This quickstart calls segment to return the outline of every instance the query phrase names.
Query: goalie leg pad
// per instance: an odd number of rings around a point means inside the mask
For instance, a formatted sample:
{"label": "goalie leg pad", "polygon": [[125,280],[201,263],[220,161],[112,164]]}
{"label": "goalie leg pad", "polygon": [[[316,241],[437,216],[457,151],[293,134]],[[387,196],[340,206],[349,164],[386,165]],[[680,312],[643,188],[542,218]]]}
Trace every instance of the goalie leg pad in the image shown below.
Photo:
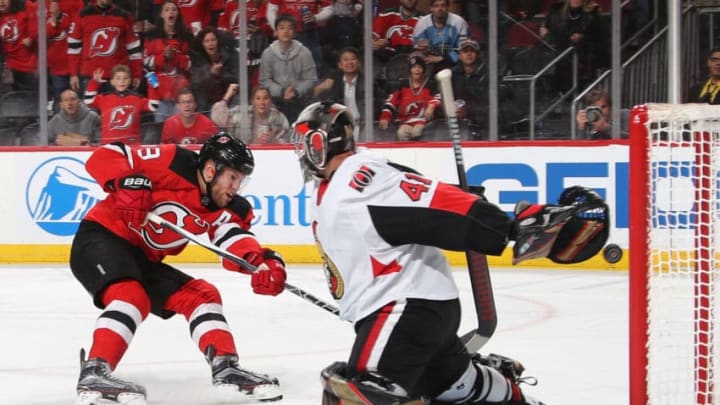
{"label": "goalie leg pad", "polygon": [[321,380],[323,387],[322,405],[429,405],[429,401],[422,399],[412,399],[406,396],[402,388],[381,376],[370,374],[363,374],[351,379],[345,378],[347,364],[343,362],[335,362],[321,371]]}

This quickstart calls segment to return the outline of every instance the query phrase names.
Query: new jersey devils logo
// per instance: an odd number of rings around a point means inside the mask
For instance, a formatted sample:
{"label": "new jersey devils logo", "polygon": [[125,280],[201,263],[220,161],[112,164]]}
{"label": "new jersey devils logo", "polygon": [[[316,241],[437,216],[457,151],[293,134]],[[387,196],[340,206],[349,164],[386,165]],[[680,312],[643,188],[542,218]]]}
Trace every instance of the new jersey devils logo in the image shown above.
{"label": "new jersey devils logo", "polygon": [[[207,232],[210,227],[209,223],[190,211],[189,209],[177,203],[163,203],[153,208],[154,213],[196,235],[201,235]],[[146,226],[142,228],[141,234],[147,245],[158,250],[166,250],[180,247],[186,244],[188,241],[176,233],[159,225],[149,222]]]}
{"label": "new jersey devils logo", "polygon": [[16,19],[7,19],[0,27],[0,37],[4,43],[5,42],[9,43],[16,42],[19,38],[19,34],[18,23]]}
{"label": "new jersey devils logo", "polygon": [[421,104],[417,102],[411,102],[406,106],[405,111],[406,115],[409,117],[418,117],[422,116],[424,110],[424,106]]}
{"label": "new jersey devils logo", "polygon": [[125,129],[129,128],[132,124],[135,111],[135,107],[131,105],[124,105],[115,107],[111,110],[110,123],[110,129]]}
{"label": "new jersey devils logo", "polygon": [[119,46],[120,29],[116,27],[105,27],[97,30],[92,33],[90,43],[90,48],[89,57],[105,57],[113,55],[115,53]]}
{"label": "new jersey devils logo", "polygon": [[397,38],[396,42],[405,42],[402,40],[407,40],[408,38],[412,38],[412,36],[414,29],[413,27],[408,25],[403,24],[401,25],[396,25],[389,28],[386,34],[386,38],[390,41],[393,37]]}
{"label": "new jersey devils logo", "polygon": [[193,7],[197,4],[197,0],[181,0],[177,2],[179,8],[186,8]]}

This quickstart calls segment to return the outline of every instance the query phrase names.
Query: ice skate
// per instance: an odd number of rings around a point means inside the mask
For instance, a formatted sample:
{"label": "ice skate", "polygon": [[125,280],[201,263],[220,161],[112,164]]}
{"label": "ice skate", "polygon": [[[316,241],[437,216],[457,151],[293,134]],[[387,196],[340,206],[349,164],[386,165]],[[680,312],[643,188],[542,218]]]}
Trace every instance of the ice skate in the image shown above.
{"label": "ice skate", "polygon": [[121,380],[112,376],[110,366],[105,360],[97,358],[85,360],[85,351],[81,348],[80,357],[81,369],[78,383],[76,388],[78,397],[75,405],[97,405],[104,404],[145,405],[146,392],[145,388],[139,385]]}
{"label": "ice skate", "polygon": [[211,367],[213,384],[223,391],[223,397],[227,397],[228,400],[237,399],[245,399],[255,401],[276,401],[282,399],[282,394],[279,388],[279,383],[277,379],[264,374],[259,374],[246,369],[240,368],[238,364],[238,357],[235,355],[216,355],[214,346],[209,346],[206,350],[206,357]]}

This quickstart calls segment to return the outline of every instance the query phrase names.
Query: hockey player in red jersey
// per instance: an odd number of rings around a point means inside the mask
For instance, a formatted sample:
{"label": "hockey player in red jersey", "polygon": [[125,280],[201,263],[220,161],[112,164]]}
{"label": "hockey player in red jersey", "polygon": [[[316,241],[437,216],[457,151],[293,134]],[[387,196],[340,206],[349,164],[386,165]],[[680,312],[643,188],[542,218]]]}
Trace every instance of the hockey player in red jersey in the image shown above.
{"label": "hockey player in red jersey", "polygon": [[[120,380],[111,374],[123,356],[140,324],[151,313],[165,320],[179,313],[188,320],[191,337],[210,363],[213,385],[236,389],[238,400],[257,400],[270,401],[282,398],[277,379],[240,368],[232,334],[223,313],[221,297],[216,287],[204,280],[194,278],[163,262],[165,256],[179,254],[188,242],[174,232],[145,221],[150,211],[198,235],[207,233],[212,242],[257,266],[259,271],[251,274],[251,285],[255,293],[277,295],[284,290],[286,275],[282,258],[273,250],[263,247],[249,230],[254,215],[250,203],[238,193],[253,171],[254,161],[251,151],[240,141],[221,132],[210,138],[198,153],[173,144],[133,149],[121,143],[113,143],[96,149],[86,163],[87,172],[109,193],[106,198],[91,209],[81,223],[71,248],[70,265],[74,276],[91,295],[95,305],[103,311],[97,320],[87,361],[81,349],[81,370],[77,388],[79,405],[94,404],[103,399],[134,405],[144,404],[145,389],[137,384]],[[244,272],[237,264],[223,260],[222,265],[227,270]]]}
{"label": "hockey player in red jersey", "polygon": [[[337,362],[322,371],[324,405],[353,404],[465,404],[542,404],[526,396],[520,388],[522,366],[517,362],[499,355],[482,356],[469,353],[457,334],[460,321],[460,301],[450,268],[441,250],[469,250],[498,256],[510,240],[515,240],[514,255],[517,260],[547,256],[556,261],[580,261],[597,252],[607,239],[607,217],[592,223],[601,233],[578,232],[576,226],[590,221],[574,217],[576,205],[570,203],[558,205],[518,204],[516,219],[511,218],[497,206],[480,197],[393,163],[369,151],[355,148],[354,120],[348,109],[340,104],[314,103],[301,112],[294,126],[293,138],[306,181],[314,176],[316,185],[312,198],[312,229],[323,259],[330,292],[339,304],[340,317],[353,323],[356,337],[348,362]],[[604,204],[593,191],[573,186],[570,195],[596,199],[599,204]],[[592,240],[592,245],[568,255],[565,246],[579,246],[577,233],[584,243]]]}

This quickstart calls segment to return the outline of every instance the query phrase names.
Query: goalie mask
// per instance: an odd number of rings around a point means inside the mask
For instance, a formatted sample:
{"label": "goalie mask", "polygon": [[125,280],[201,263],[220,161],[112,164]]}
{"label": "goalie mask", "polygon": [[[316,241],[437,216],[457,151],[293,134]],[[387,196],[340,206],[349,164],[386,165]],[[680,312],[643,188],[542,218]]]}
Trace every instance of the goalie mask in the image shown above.
{"label": "goalie mask", "polygon": [[352,114],[348,108],[342,104],[326,102],[315,102],[304,109],[299,115],[293,126],[293,133],[292,137],[296,152],[298,156],[305,181],[310,181],[312,176],[322,177],[321,173],[326,167],[329,161],[335,156],[355,149],[355,132],[356,128]]}

